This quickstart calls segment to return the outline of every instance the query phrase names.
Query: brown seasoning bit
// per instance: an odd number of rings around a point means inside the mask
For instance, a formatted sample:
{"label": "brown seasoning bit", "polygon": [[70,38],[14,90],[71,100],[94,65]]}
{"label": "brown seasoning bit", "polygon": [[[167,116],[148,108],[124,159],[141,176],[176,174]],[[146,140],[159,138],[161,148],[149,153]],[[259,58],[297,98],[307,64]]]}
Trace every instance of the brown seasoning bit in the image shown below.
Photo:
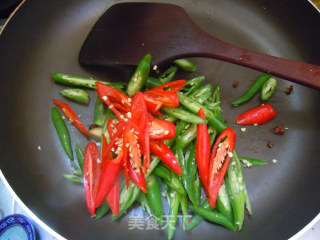
{"label": "brown seasoning bit", "polygon": [[280,125],[276,126],[274,129],[274,133],[279,135],[283,135],[285,133],[285,129]]}
{"label": "brown seasoning bit", "polygon": [[99,126],[95,125],[97,124],[92,124],[89,126],[89,130],[91,130]]}
{"label": "brown seasoning bit", "polygon": [[290,86],[286,88],[284,92],[288,95],[291,94],[291,93],[293,89],[293,85],[290,85]]}
{"label": "brown seasoning bit", "polygon": [[239,85],[239,81],[235,81],[233,84],[234,89],[235,88]]}
{"label": "brown seasoning bit", "polygon": [[270,148],[272,148],[274,144],[274,142],[272,141],[268,141],[267,146]]}

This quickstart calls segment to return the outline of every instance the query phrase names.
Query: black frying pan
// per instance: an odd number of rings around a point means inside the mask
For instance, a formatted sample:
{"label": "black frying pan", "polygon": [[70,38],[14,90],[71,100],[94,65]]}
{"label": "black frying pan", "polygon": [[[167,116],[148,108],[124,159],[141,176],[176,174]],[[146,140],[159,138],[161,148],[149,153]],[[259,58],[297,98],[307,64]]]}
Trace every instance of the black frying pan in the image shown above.
{"label": "black frying pan", "polygon": [[[101,14],[113,3],[106,0],[72,0],[66,1],[28,0],[20,8],[4,30],[0,38],[1,117],[0,122],[1,139],[0,156],[1,169],[14,190],[26,205],[41,219],[60,234],[69,239],[155,239],[166,238],[166,232],[155,230],[128,230],[129,214],[144,214],[136,207],[118,222],[112,222],[108,217],[101,220],[96,220],[90,217],[85,205],[83,188],[62,179],[61,174],[70,172],[71,168],[60,144],[50,118],[51,98],[61,98],[57,92],[64,87],[56,85],[51,79],[52,72],[57,71],[112,81],[124,81],[130,76],[132,69],[82,69],[77,62],[79,51],[88,33]],[[185,76],[205,75],[208,82],[217,83],[221,86],[223,101],[223,116],[238,133],[237,151],[239,155],[264,159],[268,161],[268,166],[244,170],[245,177],[254,212],[252,218],[246,217],[243,230],[239,233],[233,233],[221,227],[205,222],[190,232],[183,231],[181,221],[175,235],[175,239],[209,239],[287,239],[299,231],[320,212],[320,160],[318,154],[318,148],[320,111],[319,104],[320,96],[318,91],[295,85],[293,92],[289,97],[282,92],[289,82],[279,81],[278,90],[270,101],[278,113],[277,117],[265,125],[248,127],[245,133],[241,132],[239,127],[233,124],[236,116],[245,110],[261,103],[257,97],[247,104],[234,108],[230,108],[230,103],[248,88],[251,82],[260,73],[245,68],[214,60],[204,59],[193,59],[199,69],[196,73]],[[199,1],[165,1],[181,5],[198,25],[211,34],[223,40],[243,47],[281,57],[294,59],[320,65],[320,14],[306,1],[266,1],[260,0],[230,1]],[[82,121],[87,125],[92,123],[93,100],[88,107],[72,104],[76,112],[82,113]],[[84,147],[87,141],[76,129],[69,127],[73,138],[73,146],[77,143]],[[280,137],[273,134],[271,129],[278,124],[289,128],[285,134]],[[232,82],[239,79],[241,85],[236,89],[232,89]],[[272,149],[268,149],[266,144],[270,139],[276,143]],[[273,163],[271,159],[278,159],[277,164]],[[38,150],[40,144],[42,151]]]}

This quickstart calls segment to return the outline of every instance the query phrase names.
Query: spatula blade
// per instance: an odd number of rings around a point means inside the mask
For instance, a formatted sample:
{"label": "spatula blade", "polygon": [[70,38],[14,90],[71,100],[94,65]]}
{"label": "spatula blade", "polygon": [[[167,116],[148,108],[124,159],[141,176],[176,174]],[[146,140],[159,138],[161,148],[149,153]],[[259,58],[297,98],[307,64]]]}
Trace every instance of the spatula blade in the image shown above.
{"label": "spatula blade", "polygon": [[179,46],[184,48],[184,44],[181,40],[190,30],[189,22],[184,19],[189,17],[183,8],[172,4],[154,3],[120,3],[112,6],[100,17],[89,34],[80,52],[79,59],[80,64],[84,66],[96,66],[125,65],[137,65],[146,53],[151,53],[152,57],[152,64],[159,64],[173,59],[179,57]]}

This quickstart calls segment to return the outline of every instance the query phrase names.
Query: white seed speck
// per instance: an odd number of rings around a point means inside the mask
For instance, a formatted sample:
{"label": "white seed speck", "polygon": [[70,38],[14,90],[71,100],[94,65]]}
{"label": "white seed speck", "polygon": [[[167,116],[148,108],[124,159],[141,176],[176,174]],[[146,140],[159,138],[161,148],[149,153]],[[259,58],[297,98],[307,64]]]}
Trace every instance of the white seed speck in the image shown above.
{"label": "white seed speck", "polygon": [[80,115],[79,113],[78,118],[81,118],[81,114]]}
{"label": "white seed speck", "polygon": [[236,165],[236,162],[234,161],[233,160],[231,164],[232,166]]}
{"label": "white seed speck", "polygon": [[247,131],[246,130],[246,128],[241,128],[240,130],[243,132]]}
{"label": "white seed speck", "polygon": [[128,118],[132,118],[132,116],[131,112],[129,112],[126,114]]}
{"label": "white seed speck", "polygon": [[163,134],[168,135],[169,133],[169,131],[167,130],[163,132],[165,133]]}
{"label": "white seed speck", "polygon": [[170,193],[170,196],[171,198],[175,197],[175,192],[171,192],[173,193]]}
{"label": "white seed speck", "polygon": [[63,120],[65,120],[65,116],[62,116]]}
{"label": "white seed speck", "polygon": [[157,65],[154,65],[153,70],[156,71],[157,69]]}
{"label": "white seed speck", "polygon": [[258,126],[257,122],[256,124],[255,122],[254,126]]}
{"label": "white seed speck", "polygon": [[231,159],[233,157],[233,153],[232,152],[228,152],[228,155]]}
{"label": "white seed speck", "polygon": [[127,122],[128,122],[128,118],[124,118],[124,121]]}
{"label": "white seed speck", "polygon": [[133,127],[130,131],[130,133],[133,133],[134,132],[134,128]]}
{"label": "white seed speck", "polygon": [[277,159],[273,159],[272,161],[273,163],[277,163]]}
{"label": "white seed speck", "polygon": [[131,152],[129,155],[132,159],[133,155]]}
{"label": "white seed speck", "polygon": [[128,98],[128,102],[130,103],[132,101],[131,98]]}
{"label": "white seed speck", "polygon": [[41,146],[39,144],[38,149],[40,152],[41,150]]}
{"label": "white seed speck", "polygon": [[123,99],[121,101],[123,105],[125,103]]}
{"label": "white seed speck", "polygon": [[103,96],[102,99],[106,101],[108,98],[107,96]]}
{"label": "white seed speck", "polygon": [[286,127],[283,129],[287,130],[290,128]]}
{"label": "white seed speck", "polygon": [[127,149],[130,145],[128,142],[126,145]]}
{"label": "white seed speck", "polygon": [[98,157],[96,161],[98,162],[96,163],[101,163],[101,159],[99,158]]}
{"label": "white seed speck", "polygon": [[112,104],[108,107],[111,109],[114,107]]}

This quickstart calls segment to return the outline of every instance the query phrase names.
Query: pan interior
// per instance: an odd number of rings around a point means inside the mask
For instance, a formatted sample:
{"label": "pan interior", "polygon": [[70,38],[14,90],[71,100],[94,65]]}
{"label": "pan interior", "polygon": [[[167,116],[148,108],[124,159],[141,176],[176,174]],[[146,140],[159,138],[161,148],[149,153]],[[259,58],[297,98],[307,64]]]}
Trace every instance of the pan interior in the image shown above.
{"label": "pan interior", "polygon": [[[112,222],[109,217],[99,220],[91,219],[85,205],[83,187],[67,182],[61,177],[62,173],[71,173],[71,167],[61,147],[50,117],[52,98],[62,99],[58,91],[66,87],[54,83],[50,77],[54,71],[111,81],[126,81],[132,73],[132,69],[85,69],[80,67],[77,60],[80,49],[91,28],[105,10],[115,2],[98,0],[86,1],[44,1],[26,1],[5,29],[0,39],[0,77],[2,86],[0,127],[1,139],[1,169],[11,185],[23,202],[41,219],[63,236],[69,239],[125,239],[133,234],[139,239],[160,239],[166,237],[166,231],[129,229],[130,216],[138,215],[148,217],[136,206],[117,222]],[[234,108],[230,108],[231,101],[240,96],[257,76],[259,72],[215,60],[197,58],[193,60],[198,69],[195,73],[178,76],[188,78],[204,74],[207,82],[220,85],[223,104],[223,116],[237,132],[237,151],[240,156],[258,158],[268,161],[267,166],[244,170],[248,192],[251,198],[253,210],[253,217],[246,217],[243,230],[236,234],[215,225],[204,222],[198,227],[190,232],[183,231],[181,218],[174,237],[186,239],[198,238],[203,239],[214,236],[218,239],[287,239],[306,225],[319,211],[320,192],[315,190],[320,189],[320,182],[317,138],[319,134],[319,95],[317,91],[293,84],[294,92],[288,96],[282,91],[291,83],[278,79],[278,90],[269,102],[279,114],[275,119],[264,125],[246,127],[246,132],[240,131],[240,127],[235,125],[234,120],[237,115],[250,108],[262,104],[258,96],[247,104]],[[253,1],[210,0],[203,1],[190,0],[186,1],[165,1],[183,6],[192,19],[203,29],[216,37],[239,46],[281,57],[305,61],[320,65],[320,47],[313,36],[320,36],[319,17],[314,9],[306,2],[294,3],[288,0],[279,2]],[[89,106],[75,104],[70,102],[76,113],[81,114],[81,120],[87,127],[93,122],[92,116],[96,93],[90,91],[91,100]],[[88,140],[73,127],[69,126],[73,147],[76,143],[84,148]],[[279,124],[288,128],[284,136],[277,136],[272,133],[272,128]],[[266,145],[270,139],[276,143],[271,150]],[[232,88],[232,83],[237,80],[241,82],[238,88]],[[299,14],[302,10],[309,18],[304,18]]]}

